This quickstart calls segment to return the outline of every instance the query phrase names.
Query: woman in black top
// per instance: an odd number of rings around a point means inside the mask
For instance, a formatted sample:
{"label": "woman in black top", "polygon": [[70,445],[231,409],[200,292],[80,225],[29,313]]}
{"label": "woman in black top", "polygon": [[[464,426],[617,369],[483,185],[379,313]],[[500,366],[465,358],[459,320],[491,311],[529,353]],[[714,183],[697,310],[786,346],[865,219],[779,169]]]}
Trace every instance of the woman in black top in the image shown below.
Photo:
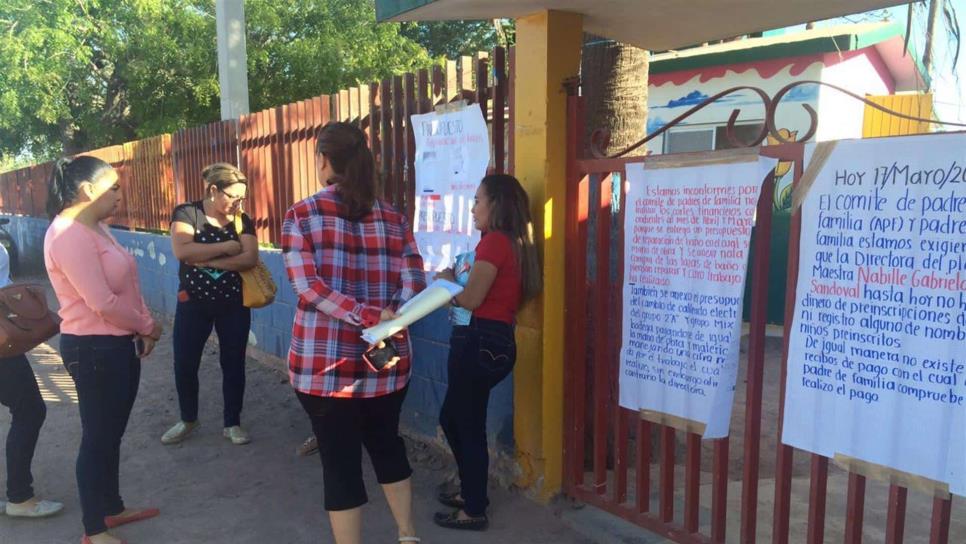
{"label": "woman in black top", "polygon": [[[255,267],[258,259],[258,245],[251,219],[241,211],[241,205],[247,194],[247,179],[241,171],[228,163],[216,163],[205,168],[202,173],[206,186],[205,200],[179,205],[172,214],[171,233],[173,253],[180,262],[179,274],[180,282],[173,334],[175,376],[182,419],[163,435],[162,444],[176,444],[184,440],[198,425],[198,372],[203,351],[213,327],[218,336],[223,377],[224,414],[224,436],[235,444],[245,444],[251,441],[240,424],[245,384],[245,357],[251,321],[251,310],[243,305],[241,271]],[[241,217],[241,233],[236,227],[236,215]]]}

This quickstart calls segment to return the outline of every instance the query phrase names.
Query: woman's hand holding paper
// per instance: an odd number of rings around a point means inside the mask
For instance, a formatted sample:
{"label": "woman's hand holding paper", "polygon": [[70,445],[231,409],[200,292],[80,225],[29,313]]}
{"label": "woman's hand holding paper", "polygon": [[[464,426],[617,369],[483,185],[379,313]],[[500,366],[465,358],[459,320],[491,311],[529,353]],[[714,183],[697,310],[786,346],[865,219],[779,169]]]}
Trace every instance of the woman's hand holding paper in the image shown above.
{"label": "woman's hand holding paper", "polygon": [[[426,289],[402,306],[392,319],[382,321],[376,326],[362,330],[362,338],[369,343],[373,344],[399,333],[407,327],[433,311],[446,305],[452,297],[462,291],[462,287],[449,281],[437,279]],[[381,317],[384,317],[389,309],[382,311]]]}
{"label": "woman's hand holding paper", "polygon": [[455,274],[453,268],[446,268],[436,273],[435,278],[436,279],[446,280],[447,281],[456,283]]}

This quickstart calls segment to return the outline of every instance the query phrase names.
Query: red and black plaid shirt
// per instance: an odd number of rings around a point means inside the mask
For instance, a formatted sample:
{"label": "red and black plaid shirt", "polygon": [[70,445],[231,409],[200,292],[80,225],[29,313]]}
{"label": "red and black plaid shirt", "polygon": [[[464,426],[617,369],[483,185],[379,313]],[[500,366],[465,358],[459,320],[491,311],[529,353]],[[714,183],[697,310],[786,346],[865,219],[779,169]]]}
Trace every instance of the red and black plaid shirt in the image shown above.
{"label": "red and black plaid shirt", "polygon": [[331,186],[290,207],[285,217],[282,233],[283,257],[290,282],[299,299],[295,318],[289,355],[289,371],[292,387],[302,393],[318,396],[364,398],[381,396],[400,390],[409,383],[411,352],[408,336],[394,341],[401,360],[391,368],[376,373],[361,358],[368,346],[360,337],[362,329],[377,323],[381,309],[389,307],[395,310],[425,287],[423,264],[406,217],[385,202],[377,201],[370,214],[356,221],[346,219],[344,206],[335,187]]}

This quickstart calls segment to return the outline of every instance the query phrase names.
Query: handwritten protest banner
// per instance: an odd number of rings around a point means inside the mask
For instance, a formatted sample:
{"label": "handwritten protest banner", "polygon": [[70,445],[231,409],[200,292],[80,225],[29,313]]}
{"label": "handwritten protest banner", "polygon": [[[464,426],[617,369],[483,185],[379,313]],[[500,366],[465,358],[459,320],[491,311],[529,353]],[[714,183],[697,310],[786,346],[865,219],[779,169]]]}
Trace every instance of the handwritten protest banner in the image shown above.
{"label": "handwritten protest banner", "polygon": [[[964,493],[966,458],[966,282],[966,135],[932,135],[925,136],[837,142],[803,200],[799,275],[790,341],[782,442],[829,457],[846,456],[949,484],[952,492]],[[813,144],[806,149],[806,166],[816,153]]]}
{"label": "handwritten protest banner", "polygon": [[475,192],[486,172],[490,158],[487,125],[478,106],[470,106],[457,111],[441,113],[436,112],[411,116],[416,146],[415,168],[416,188],[414,235],[424,260],[426,270],[435,272],[451,266],[456,255],[472,250],[480,238],[474,228],[471,212]]}
{"label": "handwritten protest banner", "polygon": [[774,166],[775,160],[754,158],[749,162],[678,168],[648,169],[642,164],[628,164],[625,223],[623,333],[619,382],[621,407],[657,412],[703,424],[705,438],[727,436],[737,370],[740,338],[742,305],[751,230],[763,179]]}

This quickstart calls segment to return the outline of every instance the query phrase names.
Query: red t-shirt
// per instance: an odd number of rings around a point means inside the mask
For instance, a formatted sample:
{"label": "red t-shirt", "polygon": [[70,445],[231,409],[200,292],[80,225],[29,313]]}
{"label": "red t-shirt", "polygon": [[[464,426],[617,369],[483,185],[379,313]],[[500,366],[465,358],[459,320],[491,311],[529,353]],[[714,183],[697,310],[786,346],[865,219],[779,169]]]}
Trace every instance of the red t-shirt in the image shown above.
{"label": "red t-shirt", "polygon": [[497,275],[483,302],[473,313],[474,317],[500,321],[511,324],[514,322],[516,313],[520,305],[522,296],[522,280],[521,271],[514,253],[511,240],[504,232],[494,231],[488,233],[484,233],[475,250],[475,260],[488,262],[497,268]]}

